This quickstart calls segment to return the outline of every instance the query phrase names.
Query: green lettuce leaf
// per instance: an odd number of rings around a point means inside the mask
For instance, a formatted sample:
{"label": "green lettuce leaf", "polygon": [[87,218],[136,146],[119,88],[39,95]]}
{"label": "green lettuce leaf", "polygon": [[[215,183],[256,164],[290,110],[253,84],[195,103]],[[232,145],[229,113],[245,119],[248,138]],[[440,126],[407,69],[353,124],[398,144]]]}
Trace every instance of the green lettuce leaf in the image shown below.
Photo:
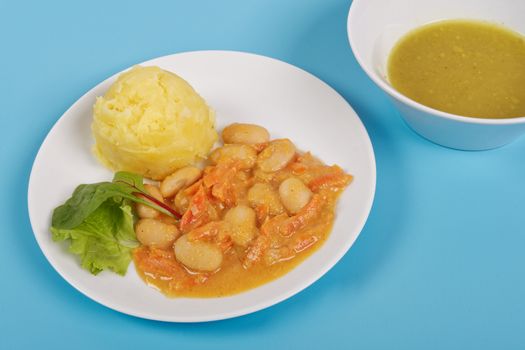
{"label": "green lettuce leaf", "polygon": [[[125,274],[131,260],[131,249],[138,246],[133,227],[134,220],[130,201],[117,196],[105,200],[92,211],[84,209],[86,212],[91,211],[88,215],[84,217],[81,223],[73,228],[66,228],[53,225],[51,230],[54,241],[70,240],[69,252],[80,256],[82,267],[88,270],[95,275],[105,269],[111,270],[121,275]],[[88,190],[79,189],[79,193],[84,193]],[[95,206],[90,201],[90,205]]]}
{"label": "green lettuce leaf", "polygon": [[[172,208],[157,200],[149,195],[144,187],[142,176],[126,172],[117,172],[112,182],[103,182],[92,184],[82,184],[77,187],[70,198],[62,205],[54,209],[52,217],[51,232],[55,241],[70,241],[69,251],[80,256],[82,267],[96,274],[105,269],[109,269],[121,275],[125,274],[131,259],[131,249],[138,245],[134,230],[134,219],[131,206],[132,201],[147,205],[161,212],[174,217],[181,217]],[[146,200],[144,196],[149,196],[150,200]]]}

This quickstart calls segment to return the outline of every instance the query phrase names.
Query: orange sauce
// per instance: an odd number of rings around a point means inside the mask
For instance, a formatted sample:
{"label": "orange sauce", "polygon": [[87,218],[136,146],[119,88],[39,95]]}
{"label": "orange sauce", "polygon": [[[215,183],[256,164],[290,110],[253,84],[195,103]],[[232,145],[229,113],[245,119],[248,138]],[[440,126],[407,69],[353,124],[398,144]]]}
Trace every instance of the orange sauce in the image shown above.
{"label": "orange sauce", "polygon": [[[133,258],[138,273],[146,283],[171,297],[220,297],[236,294],[254,288],[283,276],[303,261],[322,245],[328,237],[333,225],[337,200],[344,189],[352,180],[352,176],[345,173],[337,166],[326,166],[308,153],[301,155],[296,155],[295,159],[282,170],[269,174],[252,169],[236,171],[234,175],[218,177],[228,182],[229,190],[219,193],[229,193],[229,197],[214,198],[213,193],[218,193],[212,189],[208,189],[208,200],[215,216],[212,220],[208,214],[206,221],[221,220],[229,207],[241,203],[247,203],[247,191],[255,183],[269,183],[276,192],[280,184],[283,180],[293,176],[301,180],[313,193],[312,199],[300,212],[293,215],[286,212],[273,216],[269,214],[268,208],[256,208],[258,235],[246,246],[240,246],[232,243],[227,237],[215,243],[223,247],[223,260],[220,268],[213,272],[204,272],[192,271],[177,261],[173,249],[161,249],[142,246],[134,250]],[[203,188],[208,176],[217,170],[216,166],[207,168],[202,183],[189,187],[188,191],[196,197],[195,187]],[[236,168],[233,163],[227,169]]]}

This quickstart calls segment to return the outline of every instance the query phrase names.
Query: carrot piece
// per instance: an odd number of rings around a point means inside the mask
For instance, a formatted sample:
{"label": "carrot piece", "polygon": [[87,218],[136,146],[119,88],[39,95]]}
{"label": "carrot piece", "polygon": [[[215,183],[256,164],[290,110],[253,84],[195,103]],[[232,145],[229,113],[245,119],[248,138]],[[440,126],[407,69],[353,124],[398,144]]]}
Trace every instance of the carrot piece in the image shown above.
{"label": "carrot piece", "polygon": [[203,186],[200,187],[190,201],[188,208],[181,218],[180,224],[180,228],[182,232],[186,233],[197,227],[201,226],[206,223],[210,221],[209,207],[210,205],[207,194]]}
{"label": "carrot piece", "polygon": [[185,194],[190,195],[190,196],[195,194],[199,189],[201,186],[203,182],[203,180],[201,179],[196,182],[188,187],[184,190]]}
{"label": "carrot piece", "polygon": [[318,194],[314,194],[312,198],[308,204],[304,207],[295,215],[289,218],[281,225],[279,230],[282,235],[286,237],[291,236],[291,235],[307,225],[311,220],[317,216],[321,209],[324,202],[323,198]]}
{"label": "carrot piece", "polygon": [[233,184],[233,180],[240,169],[237,162],[222,162],[213,167],[209,167],[205,170],[205,174],[203,178],[203,182],[206,187],[211,189],[211,195],[223,203],[228,207],[235,205],[236,201],[235,189]]}
{"label": "carrot piece", "polygon": [[329,172],[315,178],[308,183],[308,187],[313,191],[316,192],[321,189],[329,187],[332,189],[338,189],[346,187],[352,180],[353,176],[345,173],[341,168],[335,165],[329,168]]}
{"label": "carrot piece", "polygon": [[223,221],[212,221],[194,229],[188,233],[188,239],[191,241],[196,241],[196,240],[213,242],[217,244],[222,251],[224,252],[230,248],[233,244],[231,237],[231,233],[229,225]]}
{"label": "carrot piece", "polygon": [[268,217],[269,210],[267,205],[261,204],[263,205],[256,205],[254,209],[255,211],[258,223],[261,225],[265,222]]}
{"label": "carrot piece", "polygon": [[288,214],[280,214],[266,221],[260,228],[260,234],[252,242],[248,248],[245,256],[243,260],[243,267],[246,269],[250,268],[254,264],[261,259],[266,252],[270,246],[271,236],[274,235],[279,234],[279,229],[281,224],[288,218]]}
{"label": "carrot piece", "polygon": [[291,170],[294,175],[299,175],[304,173],[307,169],[307,167],[303,164],[299,162],[294,162],[289,165],[290,170]]}

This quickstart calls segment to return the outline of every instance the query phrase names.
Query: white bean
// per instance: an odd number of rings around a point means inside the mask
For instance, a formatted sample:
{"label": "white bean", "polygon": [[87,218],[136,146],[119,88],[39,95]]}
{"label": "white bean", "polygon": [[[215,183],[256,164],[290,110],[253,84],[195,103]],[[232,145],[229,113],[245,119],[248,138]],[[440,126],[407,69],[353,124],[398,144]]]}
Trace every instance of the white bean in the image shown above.
{"label": "white bean", "polygon": [[245,205],[239,205],[232,208],[224,215],[224,220],[231,225],[231,231],[230,236],[234,243],[241,246],[246,246],[255,236],[257,232],[256,225],[256,215],[253,209]]}
{"label": "white bean", "polygon": [[241,169],[249,169],[253,167],[257,159],[257,153],[254,148],[248,145],[234,144],[228,144],[216,149],[211,153],[210,158],[211,161],[216,164],[220,162],[232,160],[239,162]]}
{"label": "white bean", "polygon": [[179,231],[175,225],[157,220],[148,218],[144,218],[139,220],[135,226],[135,230],[137,238],[141,244],[153,247],[165,249],[170,247],[179,235]]}
{"label": "white bean", "polygon": [[192,166],[188,166],[183,168],[179,169],[172,174],[166,177],[162,182],[160,186],[160,192],[162,193],[163,197],[168,198],[174,196],[177,192],[183,188],[188,186],[196,182],[201,176],[202,172],[199,168]]}
{"label": "white bean", "polygon": [[265,172],[274,172],[284,168],[292,161],[296,153],[296,149],[294,145],[290,140],[286,139],[280,139],[272,141],[258,156],[257,159],[257,164],[259,168]]}
{"label": "white bean", "polygon": [[257,125],[251,124],[234,123],[228,126],[223,129],[222,136],[224,143],[229,144],[256,144],[268,142],[270,136],[267,130],[263,127]]}
{"label": "white bean", "polygon": [[281,202],[277,193],[270,184],[266,183],[255,183],[248,191],[247,197],[249,204],[253,207],[262,206],[266,206],[268,209],[268,215],[273,216],[280,214],[284,212],[284,208]]}
{"label": "white bean", "polygon": [[208,242],[198,241],[199,240],[192,241],[188,240],[188,235],[183,235],[174,243],[174,250],[177,260],[192,270],[212,272],[216,270],[221,266],[223,258],[222,252],[218,246]]}
{"label": "white bean", "polygon": [[[136,203],[135,207],[138,215],[141,218],[156,218],[160,216],[160,212],[147,205],[140,203]],[[161,202],[165,202],[164,201],[163,197],[158,187],[154,185],[146,184],[144,186],[147,192],[153,197]],[[146,200],[148,199],[143,196],[140,197]]]}
{"label": "white bean", "polygon": [[299,212],[306,204],[308,204],[312,197],[312,193],[308,187],[299,179],[294,177],[292,177],[285,180],[280,184],[279,189],[279,194],[281,201],[285,207],[291,214],[295,214]]}

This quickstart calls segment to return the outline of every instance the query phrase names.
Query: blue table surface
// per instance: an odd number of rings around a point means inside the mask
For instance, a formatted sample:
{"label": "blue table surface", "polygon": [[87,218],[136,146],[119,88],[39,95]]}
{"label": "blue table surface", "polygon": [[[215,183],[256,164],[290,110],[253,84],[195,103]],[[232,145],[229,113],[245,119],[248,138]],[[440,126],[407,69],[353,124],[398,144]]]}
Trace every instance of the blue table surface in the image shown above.
{"label": "blue table surface", "polygon": [[[155,1],[143,2],[105,1],[33,2],[0,0],[0,99],[1,103],[0,182],[3,187],[0,204],[0,348],[93,349],[125,346],[133,348],[214,349],[322,348],[397,349],[525,349],[525,138],[503,148],[482,152],[463,152],[440,147],[419,137],[404,124],[385,95],[371,82],[357,64],[346,40],[346,18],[350,2],[346,0],[290,1]],[[315,74],[336,89],[357,111],[371,136],[377,160],[377,189],[374,205],[366,225],[354,246],[330,272],[303,292],[269,309],[231,320],[197,324],[171,324],[140,319],[115,312],[83,296],[60,277],[43,256],[33,236],[28,217],[26,193],[31,166],[39,146],[54,123],[75,100],[103,79],[133,64],[162,55],[200,49],[227,49],[258,53],[286,61]]]}

